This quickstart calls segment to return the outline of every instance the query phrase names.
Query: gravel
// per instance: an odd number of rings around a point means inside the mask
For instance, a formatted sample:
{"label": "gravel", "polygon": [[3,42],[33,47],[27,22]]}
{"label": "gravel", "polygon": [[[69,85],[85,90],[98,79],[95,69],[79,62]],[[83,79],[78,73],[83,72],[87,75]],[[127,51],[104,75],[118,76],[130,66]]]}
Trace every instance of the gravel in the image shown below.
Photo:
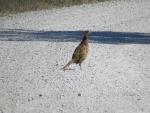
{"label": "gravel", "polygon": [[[106,2],[87,5],[76,6],[58,9],[37,11],[22,13],[8,16],[0,17],[0,113],[149,113],[150,109],[150,29],[150,0],[120,0],[116,1]],[[74,64],[70,66],[73,70],[64,71],[60,69],[70,60],[72,54],[82,37],[80,30],[90,30],[90,51],[88,57],[83,64],[82,71],[79,66]],[[59,38],[59,41],[54,40],[50,37]],[[68,37],[65,39],[66,33]],[[79,38],[73,38],[77,36]],[[60,38],[62,35],[63,39]]]}

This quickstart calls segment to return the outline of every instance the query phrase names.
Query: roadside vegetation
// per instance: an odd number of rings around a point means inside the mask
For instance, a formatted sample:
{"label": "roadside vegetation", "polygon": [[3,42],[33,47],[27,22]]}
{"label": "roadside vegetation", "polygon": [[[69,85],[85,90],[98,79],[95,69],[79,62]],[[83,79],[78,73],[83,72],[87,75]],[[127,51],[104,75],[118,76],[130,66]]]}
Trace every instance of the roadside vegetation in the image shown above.
{"label": "roadside vegetation", "polygon": [[107,0],[0,0],[0,15],[5,15],[13,13],[23,12],[32,10],[32,11],[36,10],[47,9],[67,6],[76,5],[80,5],[86,3],[91,3],[100,2],[109,1]]}

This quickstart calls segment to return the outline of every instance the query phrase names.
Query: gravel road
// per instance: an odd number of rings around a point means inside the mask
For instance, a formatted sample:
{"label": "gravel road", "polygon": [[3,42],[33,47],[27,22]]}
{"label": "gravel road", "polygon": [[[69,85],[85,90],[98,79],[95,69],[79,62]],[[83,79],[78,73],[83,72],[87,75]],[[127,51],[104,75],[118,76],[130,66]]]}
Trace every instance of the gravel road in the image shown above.
{"label": "gravel road", "polygon": [[[0,17],[0,113],[149,113],[150,109],[150,0],[119,0],[117,1],[106,2],[87,5],[76,6],[58,9],[47,10],[28,12],[2,17]],[[74,70],[62,71],[61,69],[70,59],[72,54],[82,37],[82,30],[90,30],[89,42],[90,50],[88,57],[83,64],[83,70],[80,70],[79,66],[74,64],[69,67]]]}

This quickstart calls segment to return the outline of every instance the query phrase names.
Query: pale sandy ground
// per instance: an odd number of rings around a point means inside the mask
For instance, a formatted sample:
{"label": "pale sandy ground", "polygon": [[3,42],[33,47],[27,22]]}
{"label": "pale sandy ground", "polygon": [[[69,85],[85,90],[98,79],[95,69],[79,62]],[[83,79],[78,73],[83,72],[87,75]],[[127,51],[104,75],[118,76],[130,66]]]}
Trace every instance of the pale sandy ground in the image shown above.
{"label": "pale sandy ground", "polygon": [[[138,43],[145,37],[150,38],[150,0],[125,0],[127,1],[108,2],[96,4],[77,6],[66,8],[34,12],[30,12],[4,17],[0,17],[0,94],[0,113],[149,113],[150,111],[150,42]],[[72,65],[71,68],[75,70],[63,71],[59,69],[71,58],[72,53],[79,42],[66,42],[59,40],[59,42],[55,41],[35,41],[36,33],[31,35],[22,34],[21,32],[39,32],[39,30],[50,31],[59,31],[57,30],[66,31],[74,30],[74,37],[77,30],[85,30],[87,29],[92,31],[114,31],[127,33],[130,32],[144,33],[135,42],[119,43],[113,43],[93,42],[92,37],[89,44],[90,50],[88,57],[83,64],[83,70],[80,70],[78,65]],[[15,39],[22,38],[30,38],[30,41],[1,41],[10,39],[11,37]],[[122,37],[127,39],[134,38],[130,35],[127,37]],[[19,33],[16,33],[16,29],[20,29]],[[14,30],[14,34],[9,32]],[[32,35],[35,38],[32,40]]]}

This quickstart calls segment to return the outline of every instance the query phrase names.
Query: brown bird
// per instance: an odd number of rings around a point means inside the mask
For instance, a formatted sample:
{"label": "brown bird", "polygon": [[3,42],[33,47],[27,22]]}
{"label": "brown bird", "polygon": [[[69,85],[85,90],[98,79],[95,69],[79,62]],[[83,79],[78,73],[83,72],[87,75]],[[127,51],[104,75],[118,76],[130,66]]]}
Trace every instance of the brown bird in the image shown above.
{"label": "brown bird", "polygon": [[73,63],[79,64],[81,71],[82,69],[81,65],[82,63],[86,58],[89,50],[88,43],[88,37],[89,31],[85,31],[83,32],[84,34],[83,38],[81,42],[76,48],[72,56],[72,59],[61,69],[66,70],[66,68],[72,64]]}

